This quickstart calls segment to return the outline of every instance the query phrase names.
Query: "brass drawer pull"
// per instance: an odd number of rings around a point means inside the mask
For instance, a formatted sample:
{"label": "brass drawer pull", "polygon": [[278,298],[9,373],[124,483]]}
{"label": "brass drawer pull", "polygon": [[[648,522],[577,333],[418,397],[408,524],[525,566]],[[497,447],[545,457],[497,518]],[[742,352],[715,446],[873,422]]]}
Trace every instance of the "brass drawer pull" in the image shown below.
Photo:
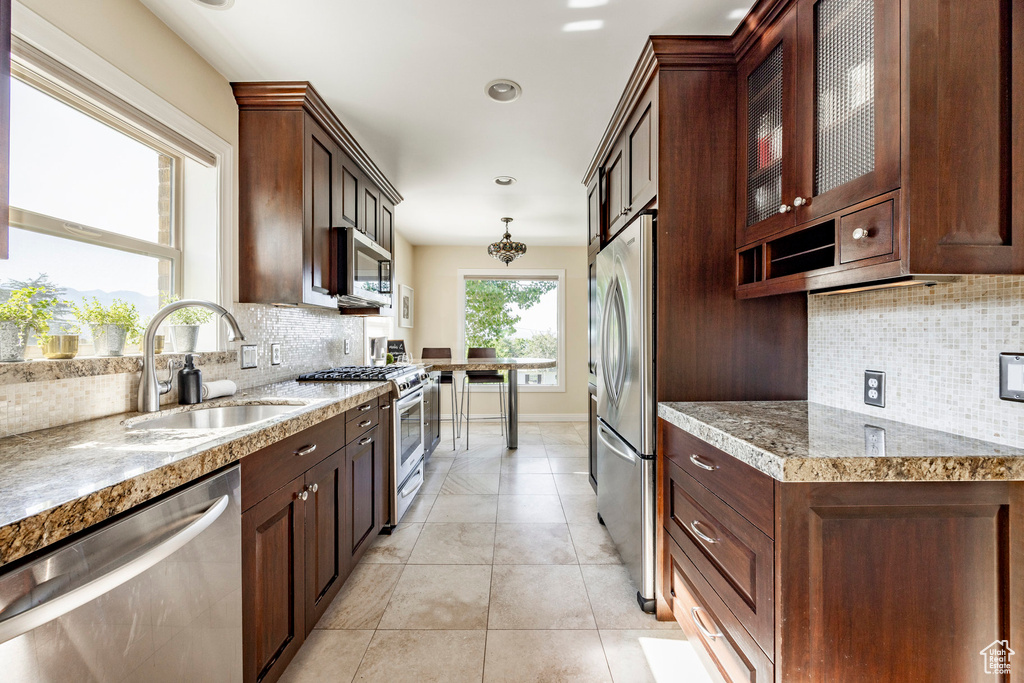
{"label": "brass drawer pull", "polygon": [[691,454],[689,460],[695,465],[705,470],[710,471],[716,471],[719,467],[713,463],[708,464],[705,459],[700,456],[696,454]]}
{"label": "brass drawer pull", "polygon": [[300,449],[294,452],[296,456],[305,456],[310,454],[314,452],[317,448],[317,444],[311,444]]}
{"label": "brass drawer pull", "polygon": [[371,404],[365,404],[367,405],[360,406],[358,409],[359,411],[364,412],[369,410],[373,408]]}
{"label": "brass drawer pull", "polygon": [[702,607],[696,606],[691,608],[691,617],[693,621],[702,635],[711,640],[714,640],[723,636],[722,632],[716,628],[716,632],[713,633],[706,628],[699,617],[697,613],[703,611]]}
{"label": "brass drawer pull", "polygon": [[702,523],[698,520],[693,520],[690,525],[690,527],[694,534],[704,541],[709,544],[714,544],[719,543],[720,539],[716,537],[709,536],[700,531],[698,527]]}
{"label": "brass drawer pull", "polygon": [[372,443],[373,440],[370,436],[359,441],[359,446],[366,445]]}
{"label": "brass drawer pull", "polygon": [[358,424],[359,427],[366,427],[372,424],[372,420],[368,419]]}

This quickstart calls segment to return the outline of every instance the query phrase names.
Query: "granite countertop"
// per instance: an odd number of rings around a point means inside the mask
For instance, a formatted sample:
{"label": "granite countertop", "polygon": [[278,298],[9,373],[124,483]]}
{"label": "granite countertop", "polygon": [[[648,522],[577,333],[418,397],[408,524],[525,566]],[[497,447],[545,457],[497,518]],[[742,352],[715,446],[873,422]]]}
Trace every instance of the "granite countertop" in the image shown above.
{"label": "granite countertop", "polygon": [[[0,440],[0,565],[6,564],[229,464],[282,439],[390,391],[390,382],[303,383],[288,381],[241,391],[233,397],[208,401],[197,407],[259,403],[295,405],[297,410],[253,425],[219,429],[187,430],[128,430],[125,426],[155,415],[125,414],[7,437]],[[174,406],[160,411],[161,416],[189,408]]]}
{"label": "granite countertop", "polygon": [[1024,480],[1024,450],[804,401],[773,401],[769,402],[717,402],[661,403],[658,408],[658,416],[781,482],[926,481],[991,481]]}

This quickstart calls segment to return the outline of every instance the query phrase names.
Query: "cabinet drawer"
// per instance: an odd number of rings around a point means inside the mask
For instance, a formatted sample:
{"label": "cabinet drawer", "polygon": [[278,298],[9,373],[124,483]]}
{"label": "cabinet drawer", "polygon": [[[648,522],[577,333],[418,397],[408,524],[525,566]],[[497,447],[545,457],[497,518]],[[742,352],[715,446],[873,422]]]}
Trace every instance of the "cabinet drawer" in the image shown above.
{"label": "cabinet drawer", "polygon": [[774,652],[774,542],[673,463],[668,461],[665,498],[666,514],[665,529],[765,652]]}
{"label": "cabinet drawer", "polygon": [[773,679],[773,664],[695,569],[673,540],[669,538],[667,542],[669,554],[669,582],[673,614],[706,666],[712,665],[728,683],[770,683]]}
{"label": "cabinet drawer", "polygon": [[894,218],[894,200],[889,200],[843,216],[840,220],[840,263],[847,263],[863,259],[891,254],[893,250]]}
{"label": "cabinet drawer", "polygon": [[373,398],[345,412],[345,421],[350,422],[354,420],[358,417],[377,410],[379,399]]}
{"label": "cabinet drawer", "polygon": [[661,419],[662,443],[664,456],[729,505],[770,538],[774,538],[774,480],[767,475]]}
{"label": "cabinet drawer", "polygon": [[370,410],[352,416],[352,410],[345,414],[349,417],[346,424],[346,444],[351,443],[369,431],[373,430],[377,425],[379,421],[379,411],[375,400]]}
{"label": "cabinet drawer", "polygon": [[246,510],[276,490],[341,448],[345,446],[345,417],[339,415],[295,434],[265,448],[244,457],[240,460],[242,509]]}

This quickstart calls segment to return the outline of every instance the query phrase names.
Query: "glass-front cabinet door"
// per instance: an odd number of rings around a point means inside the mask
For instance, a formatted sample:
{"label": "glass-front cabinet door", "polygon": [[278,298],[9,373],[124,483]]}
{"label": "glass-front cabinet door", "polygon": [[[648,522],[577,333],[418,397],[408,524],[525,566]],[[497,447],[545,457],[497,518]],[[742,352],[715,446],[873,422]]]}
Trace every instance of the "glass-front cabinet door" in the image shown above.
{"label": "glass-front cabinet door", "polygon": [[799,138],[811,143],[812,157],[803,164],[793,197],[782,198],[794,206],[796,224],[840,210],[899,187],[900,119],[900,19],[899,0],[802,0],[798,8],[799,62],[797,77],[800,104],[796,133]]}
{"label": "glass-front cabinet door", "polygon": [[738,75],[739,97],[739,188],[737,244],[742,245],[794,225],[793,204],[795,182],[799,176],[795,164],[801,160],[793,145],[796,107],[795,75],[796,71],[796,10],[795,6],[766,32],[759,41],[741,60]]}

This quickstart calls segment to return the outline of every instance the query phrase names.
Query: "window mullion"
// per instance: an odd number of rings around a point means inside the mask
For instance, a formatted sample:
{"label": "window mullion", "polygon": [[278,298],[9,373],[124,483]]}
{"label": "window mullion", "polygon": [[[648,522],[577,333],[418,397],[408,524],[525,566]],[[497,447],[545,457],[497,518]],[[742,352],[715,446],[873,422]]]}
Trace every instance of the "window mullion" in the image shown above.
{"label": "window mullion", "polygon": [[153,257],[180,261],[182,253],[179,249],[72,222],[17,208],[11,207],[9,211],[9,218],[11,226],[64,239],[72,240]]}

